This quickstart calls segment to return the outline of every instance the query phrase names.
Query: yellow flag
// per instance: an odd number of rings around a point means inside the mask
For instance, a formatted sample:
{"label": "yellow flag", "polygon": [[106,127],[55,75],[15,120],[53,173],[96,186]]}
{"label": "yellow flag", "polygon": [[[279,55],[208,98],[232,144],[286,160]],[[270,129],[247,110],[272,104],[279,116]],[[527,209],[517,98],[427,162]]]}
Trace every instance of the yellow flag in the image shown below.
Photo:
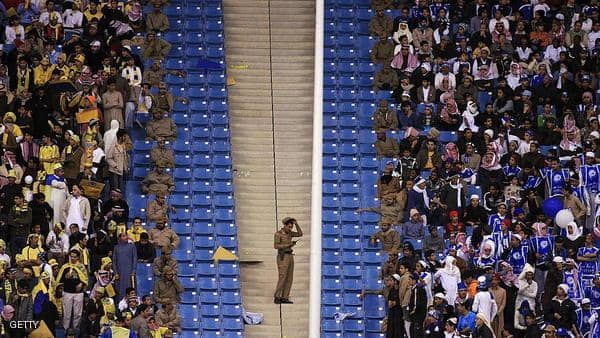
{"label": "yellow flag", "polygon": [[230,251],[220,246],[216,251],[213,256],[213,260],[218,262],[220,260],[229,260],[227,261],[234,260],[238,260],[238,257]]}

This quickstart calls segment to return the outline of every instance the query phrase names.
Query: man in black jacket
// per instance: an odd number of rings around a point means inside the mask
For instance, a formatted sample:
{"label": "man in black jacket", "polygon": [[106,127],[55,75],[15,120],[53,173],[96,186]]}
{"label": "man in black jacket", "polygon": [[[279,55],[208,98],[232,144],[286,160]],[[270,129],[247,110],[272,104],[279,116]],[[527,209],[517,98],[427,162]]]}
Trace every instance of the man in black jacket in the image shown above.
{"label": "man in black jacket", "polygon": [[568,296],[568,290],[569,288],[567,284],[561,284],[557,287],[556,296],[552,299],[551,306],[546,309],[544,318],[557,328],[562,328],[573,333],[574,336],[579,336],[577,328],[577,316],[575,311],[577,307],[573,301]]}
{"label": "man in black jacket", "polygon": [[408,307],[409,321],[411,322],[410,329],[410,337],[421,337],[423,334],[423,325],[427,312],[427,296],[423,285],[419,283],[419,275],[413,272],[410,276],[410,284],[412,288],[411,290],[410,299]]}

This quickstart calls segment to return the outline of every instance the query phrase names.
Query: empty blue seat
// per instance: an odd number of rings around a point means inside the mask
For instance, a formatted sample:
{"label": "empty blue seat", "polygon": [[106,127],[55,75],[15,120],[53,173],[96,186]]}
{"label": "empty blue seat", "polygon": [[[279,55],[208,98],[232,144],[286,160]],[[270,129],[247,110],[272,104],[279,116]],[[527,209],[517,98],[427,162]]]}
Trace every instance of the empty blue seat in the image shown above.
{"label": "empty blue seat", "polygon": [[214,139],[229,139],[230,135],[229,129],[225,127],[214,127],[211,132],[211,137]]}
{"label": "empty blue seat", "polygon": [[323,249],[326,250],[338,250],[342,247],[341,246],[339,239],[335,238],[323,238],[322,243]]}
{"label": "empty blue seat", "polygon": [[209,305],[205,306],[201,306],[200,311],[200,313],[203,318],[206,317],[219,317],[221,313],[221,311],[218,305]]}
{"label": "empty blue seat", "polygon": [[[183,42],[183,34],[173,31],[171,32],[167,32],[164,36],[165,40],[172,44],[179,44]],[[171,10],[170,7],[166,7],[164,13],[168,15],[167,12]]]}
{"label": "empty blue seat", "polygon": [[192,227],[190,223],[174,222],[172,223],[171,224],[171,229],[176,233],[179,235],[188,235],[192,233]]}
{"label": "empty blue seat", "polygon": [[173,144],[173,150],[176,152],[182,152],[189,153],[191,146],[190,142],[185,140],[175,140]]}
{"label": "empty blue seat", "polygon": [[342,297],[339,293],[323,291],[322,294],[322,304],[327,305],[337,305],[337,306],[341,305],[342,301]]}
{"label": "empty blue seat", "polygon": [[[340,323],[335,321],[336,320],[322,320],[321,325],[321,327],[322,331],[327,332],[337,332],[335,333],[341,332],[341,327]],[[337,337],[336,335],[332,335],[331,337]]]}
{"label": "empty blue seat", "polygon": [[243,323],[240,318],[224,318],[223,321],[223,328],[226,330],[242,330],[243,326]]}
{"label": "empty blue seat", "polygon": [[203,278],[198,278],[198,279],[195,284],[196,284],[198,289],[203,291],[210,290],[217,290],[218,288],[218,282],[216,278],[211,278],[201,277]]}
{"label": "empty blue seat", "polygon": [[190,103],[190,110],[195,111],[200,111],[204,112],[208,110],[208,105],[206,101],[196,100],[191,100]]}
{"label": "empty blue seat", "polygon": [[224,304],[228,304],[237,305],[241,304],[241,297],[239,293],[240,292],[228,291],[224,291],[222,292],[221,293],[221,303]]}
{"label": "empty blue seat", "polygon": [[340,292],[341,288],[340,280],[338,279],[328,278],[324,278],[321,285],[322,289],[328,291]]}
{"label": "empty blue seat", "polygon": [[212,199],[210,195],[199,194],[195,194],[192,199],[192,204],[195,206],[210,206],[212,203]]}
{"label": "empty blue seat", "polygon": [[204,331],[205,330],[220,330],[221,326],[220,318],[216,317],[214,318],[204,318],[203,322],[202,322]]}
{"label": "empty blue seat", "polygon": [[210,248],[199,248],[201,249],[196,249],[194,250],[195,256],[197,262],[213,262],[214,249]]}
{"label": "empty blue seat", "polygon": [[220,276],[238,276],[240,272],[239,264],[235,263],[229,263],[224,261],[219,263],[218,267],[218,271]]}
{"label": "empty blue seat", "polygon": [[222,236],[233,236],[237,233],[237,229],[234,223],[226,223],[220,222],[216,224],[215,229],[217,235]]}
{"label": "empty blue seat", "polygon": [[359,238],[343,238],[342,242],[342,246],[344,250],[352,250],[356,251],[361,249],[362,246]]}
{"label": "empty blue seat", "polygon": [[[231,169],[227,168],[215,168],[214,173],[214,179],[219,180],[231,181],[233,177],[232,174]],[[226,201],[217,201],[221,203],[225,203],[225,205],[231,205],[233,204]],[[215,165],[217,165],[216,162]],[[219,162],[222,163],[224,162]]]}
{"label": "empty blue seat", "polygon": [[176,194],[172,194],[169,198],[170,201],[173,206],[189,206],[190,204],[190,198],[188,195]]}
{"label": "empty blue seat", "polygon": [[184,26],[184,29],[187,31],[199,31],[203,30],[203,23],[199,20],[186,20],[186,22]]}
{"label": "empty blue seat", "polygon": [[239,305],[223,305],[221,311],[223,316],[228,317],[238,317],[242,315],[242,307]]}
{"label": "empty blue seat", "polygon": [[340,262],[340,255],[338,252],[328,251],[324,251],[322,254],[322,262],[325,264],[339,264]]}
{"label": "empty blue seat", "polygon": [[219,286],[221,290],[239,290],[240,286],[240,282],[238,278],[234,277],[219,277]]}
{"label": "empty blue seat", "polygon": [[218,304],[219,302],[219,295],[217,292],[211,291],[202,291],[204,292],[200,292],[200,302],[204,304]]}
{"label": "empty blue seat", "polygon": [[184,291],[181,295],[181,300],[182,304],[197,304],[199,301],[199,297],[196,291]]}
{"label": "empty blue seat", "polygon": [[230,182],[214,182],[213,190],[214,192],[223,193],[229,193],[233,192],[233,188]]}
{"label": "empty blue seat", "polygon": [[216,209],[214,213],[214,218],[215,220],[224,221],[234,221],[235,217],[235,215],[232,209]]}
{"label": "empty blue seat", "polygon": [[209,209],[200,208],[196,208],[193,212],[193,218],[197,220],[212,220],[212,211]]}
{"label": "empty blue seat", "polygon": [[187,180],[191,179],[192,175],[192,172],[190,168],[175,168],[173,172],[174,179],[177,180]]}
{"label": "empty blue seat", "polygon": [[189,262],[193,260],[194,258],[193,252],[189,250],[173,250],[172,253],[173,258],[177,260],[179,262]]}
{"label": "empty blue seat", "polygon": [[215,240],[213,236],[197,236],[194,243],[196,248],[207,248],[211,249],[214,248],[215,244]]}
{"label": "empty blue seat", "polygon": [[206,30],[208,31],[212,31],[221,32],[224,30],[223,23],[222,21],[216,20],[208,20],[206,23]]}
{"label": "empty blue seat", "polygon": [[[192,114],[192,117],[190,121],[192,124],[192,126],[208,126],[210,123],[210,119],[207,114],[194,113],[196,114]],[[192,136],[195,137],[194,132],[195,128],[193,129],[192,130]],[[207,137],[211,134],[207,133]]]}
{"label": "empty blue seat", "polygon": [[234,250],[237,246],[237,238],[233,236],[218,236],[217,239],[216,244],[230,250]]}
{"label": "empty blue seat", "polygon": [[211,263],[198,263],[196,264],[197,268],[196,270],[198,275],[199,276],[206,276],[215,277],[216,275],[216,269],[215,264]]}
{"label": "empty blue seat", "polygon": [[150,151],[154,146],[154,142],[150,141],[139,140],[135,140],[133,143],[133,147],[134,151],[139,152],[143,152]]}

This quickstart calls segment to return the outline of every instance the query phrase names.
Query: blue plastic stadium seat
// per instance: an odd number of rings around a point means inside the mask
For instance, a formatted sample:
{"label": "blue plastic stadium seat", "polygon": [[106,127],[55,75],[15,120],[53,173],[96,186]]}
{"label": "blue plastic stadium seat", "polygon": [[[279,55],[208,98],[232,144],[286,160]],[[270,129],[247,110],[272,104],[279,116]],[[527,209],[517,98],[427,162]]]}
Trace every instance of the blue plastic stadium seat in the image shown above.
{"label": "blue plastic stadium seat", "polygon": [[193,212],[193,218],[196,220],[212,220],[213,216],[212,211],[209,209],[199,208],[195,208]]}
{"label": "blue plastic stadium seat", "polygon": [[195,284],[198,289],[202,291],[218,290],[218,282],[216,278],[212,277],[202,277],[197,279]]}
{"label": "blue plastic stadium seat", "polygon": [[222,193],[229,193],[233,192],[233,188],[230,182],[214,182],[213,191],[213,192]]}
{"label": "blue plastic stadium seat", "polygon": [[175,180],[190,180],[192,177],[192,170],[189,168],[175,168],[173,172],[173,176]]}
{"label": "blue plastic stadium seat", "polygon": [[134,154],[132,159],[135,166],[143,166],[145,167],[150,165],[150,156],[147,154]]}
{"label": "blue plastic stadium seat", "polygon": [[[359,269],[361,267],[355,264],[360,263],[360,252],[356,251],[345,251],[342,255],[342,259],[345,264],[351,264],[349,265],[345,265],[343,269],[345,277],[359,277],[361,273]],[[356,238],[351,238],[347,240],[356,240]]]}
{"label": "blue plastic stadium seat", "polygon": [[221,293],[221,303],[224,304],[237,305],[241,304],[241,297],[239,293],[240,292],[224,291],[222,292]]}
{"label": "blue plastic stadium seat", "polygon": [[190,223],[179,222],[175,222],[171,224],[171,226],[172,230],[176,232],[179,235],[188,235],[192,233],[192,227]]}
{"label": "blue plastic stadium seat", "polygon": [[348,209],[352,209],[353,210],[359,208],[360,204],[358,197],[355,197],[352,196],[348,197],[342,197],[342,202],[341,204],[342,208]]}
{"label": "blue plastic stadium seat", "polygon": [[215,238],[212,236],[197,236],[194,243],[196,248],[207,248],[211,249],[214,248],[215,244]]}
{"label": "blue plastic stadium seat", "polygon": [[[171,32],[167,32],[164,37],[167,42],[174,44],[178,44],[182,43],[184,38],[182,33],[177,32],[173,31]],[[169,10],[170,7],[166,7],[164,13],[168,15],[168,14],[165,12]]]}
{"label": "blue plastic stadium seat", "polygon": [[239,318],[224,318],[223,321],[223,328],[226,330],[242,330],[243,326],[243,321]]}
{"label": "blue plastic stadium seat", "polygon": [[342,225],[342,235],[345,237],[360,237],[362,232],[361,231],[361,226],[357,224],[350,224],[346,223]]}
{"label": "blue plastic stadium seat", "polygon": [[193,251],[189,250],[184,250],[178,249],[180,250],[173,250],[172,253],[173,258],[175,259],[179,262],[189,262],[193,260],[194,256]]}
{"label": "blue plastic stadium seat", "polygon": [[329,265],[323,265],[322,268],[322,273],[323,277],[327,277],[338,278],[340,277],[342,273],[340,267],[337,265],[331,265],[327,264]]}
{"label": "blue plastic stadium seat", "polygon": [[204,304],[218,304],[219,302],[219,295],[217,292],[213,291],[202,291],[204,292],[200,292],[200,302]]}
{"label": "blue plastic stadium seat", "polygon": [[340,254],[338,252],[330,251],[324,251],[322,254],[322,262],[325,264],[339,264],[341,260],[340,258]]}
{"label": "blue plastic stadium seat", "polygon": [[184,64],[182,60],[174,59],[170,59],[166,62],[165,67],[172,70],[184,70]]}
{"label": "blue plastic stadium seat", "polygon": [[234,236],[237,232],[237,227],[232,223],[220,222],[216,224],[215,229],[217,235],[220,236]]}
{"label": "blue plastic stadium seat", "polygon": [[215,139],[229,139],[230,135],[230,132],[228,128],[224,127],[213,127],[211,134],[212,138]]}
{"label": "blue plastic stadium seat", "polygon": [[210,195],[196,194],[192,197],[192,204],[195,206],[210,206],[212,203],[212,198]]}
{"label": "blue plastic stadium seat", "polygon": [[242,307],[239,305],[223,305],[222,309],[221,311],[223,316],[228,317],[238,317],[242,315]]}
{"label": "blue plastic stadium seat", "polygon": [[195,111],[200,111],[204,112],[208,110],[208,105],[206,101],[196,100],[191,100],[190,105],[190,110]]}
{"label": "blue plastic stadium seat", "polygon": [[220,276],[219,279],[219,288],[222,290],[239,290],[240,288],[240,282],[238,278],[236,277],[226,277]]}
{"label": "blue plastic stadium seat", "polygon": [[[221,311],[218,305],[208,305],[204,306],[200,306],[200,313],[203,318],[208,317],[219,317],[221,313]],[[209,319],[211,318],[207,318],[205,319]]]}
{"label": "blue plastic stadium seat", "polygon": [[379,266],[386,260],[387,260],[386,256],[388,256],[380,252],[371,252],[367,251],[363,253],[363,261],[365,264],[369,264],[377,266]]}
{"label": "blue plastic stadium seat", "polygon": [[213,248],[202,248],[194,250],[195,256],[197,262],[214,262],[213,258],[214,252]]}
{"label": "blue plastic stadium seat", "polygon": [[338,250],[341,248],[341,244],[338,238],[323,238],[322,243],[323,249],[326,250]]}
{"label": "blue plastic stadium seat", "polygon": [[206,330],[220,330],[221,326],[221,323],[220,318],[216,317],[214,318],[203,318],[206,320],[203,320],[203,329]]}
{"label": "blue plastic stadium seat", "polygon": [[184,251],[188,251],[191,253],[194,249],[194,242],[192,237],[190,236],[181,236],[180,239],[180,244],[178,248],[180,250]]}
{"label": "blue plastic stadium seat", "polygon": [[340,229],[338,224],[323,223],[322,230],[323,237],[324,236],[338,238],[340,234]]}
{"label": "blue plastic stadium seat", "polygon": [[[231,169],[227,168],[215,168],[214,173],[214,179],[217,180],[226,181],[230,181],[234,178],[232,174]],[[224,201],[217,201],[221,204],[218,205],[232,205],[232,202]],[[218,163],[215,163],[216,166],[225,166],[227,165],[221,164],[222,162]]]}
{"label": "blue plastic stadium seat", "polygon": [[351,250],[356,251],[361,249],[362,245],[360,239],[356,238],[343,238],[342,241],[342,246],[344,250]]}
{"label": "blue plastic stadium seat", "polygon": [[216,275],[216,268],[214,263],[196,263],[197,269],[196,269],[198,276],[206,276],[215,277]]}
{"label": "blue plastic stadium seat", "polygon": [[182,304],[198,304],[199,300],[199,297],[197,292],[195,291],[184,291],[181,295],[181,300]]}
{"label": "blue plastic stadium seat", "polygon": [[[185,30],[188,31],[202,31],[204,27],[203,28],[203,23],[199,20],[186,20],[184,27]],[[194,12],[196,11],[191,11]]]}
{"label": "blue plastic stadium seat", "polygon": [[336,223],[340,221],[340,215],[338,211],[334,211],[324,210],[322,214],[322,218],[324,222],[327,222]]}
{"label": "blue plastic stadium seat", "polygon": [[221,246],[227,249],[231,250],[235,250],[236,247],[237,249],[237,237],[231,236],[218,236],[216,242],[217,246]]}
{"label": "blue plastic stadium seat", "polygon": [[234,221],[235,219],[235,214],[232,209],[216,209],[214,213],[214,218],[215,220],[224,221]]}
{"label": "blue plastic stadium seat", "polygon": [[174,206],[189,206],[190,204],[190,197],[189,195],[179,194],[173,194],[169,197],[170,203]]}
{"label": "blue plastic stadium seat", "polygon": [[190,142],[185,140],[175,140],[173,144],[173,148],[174,152],[183,153],[189,153],[191,146]]}
{"label": "blue plastic stadium seat", "polygon": [[240,272],[240,269],[238,264],[236,263],[232,263],[224,261],[223,261],[219,263],[218,267],[218,271],[220,276],[238,276]]}
{"label": "blue plastic stadium seat", "polygon": [[342,301],[342,297],[339,293],[322,291],[322,304],[327,305],[332,305],[337,306],[341,305]]}

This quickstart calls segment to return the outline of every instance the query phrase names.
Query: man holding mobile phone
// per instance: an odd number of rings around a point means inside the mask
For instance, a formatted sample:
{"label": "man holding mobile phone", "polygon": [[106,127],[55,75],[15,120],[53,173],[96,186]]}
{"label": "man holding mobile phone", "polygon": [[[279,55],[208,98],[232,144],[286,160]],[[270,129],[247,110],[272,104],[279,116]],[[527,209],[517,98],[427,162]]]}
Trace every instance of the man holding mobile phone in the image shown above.
{"label": "man holding mobile phone", "polygon": [[[292,241],[292,237],[302,237],[303,233],[302,230],[295,219],[290,217],[286,217],[282,220],[283,228],[276,232],[274,236],[274,247],[278,252],[277,257],[278,277],[278,281],[274,297],[274,304],[293,304],[293,302],[289,300],[289,294],[292,286],[294,265],[293,252],[292,248],[295,246],[297,241]],[[295,225],[297,231],[293,231]]]}

